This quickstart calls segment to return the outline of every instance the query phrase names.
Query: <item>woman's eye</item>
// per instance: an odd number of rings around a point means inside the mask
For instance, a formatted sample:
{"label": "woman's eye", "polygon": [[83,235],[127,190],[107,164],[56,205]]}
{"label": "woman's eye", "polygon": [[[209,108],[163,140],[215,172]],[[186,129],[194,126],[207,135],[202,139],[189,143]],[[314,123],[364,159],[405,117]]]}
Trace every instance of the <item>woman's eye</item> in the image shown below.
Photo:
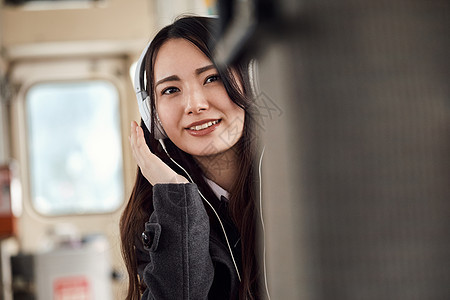
{"label": "woman's eye", "polygon": [[179,89],[175,87],[170,87],[163,89],[161,92],[162,95],[170,95],[178,91],[179,91]]}
{"label": "woman's eye", "polygon": [[214,82],[220,80],[220,76],[217,74],[210,76],[206,78],[205,83],[205,84],[208,83]]}

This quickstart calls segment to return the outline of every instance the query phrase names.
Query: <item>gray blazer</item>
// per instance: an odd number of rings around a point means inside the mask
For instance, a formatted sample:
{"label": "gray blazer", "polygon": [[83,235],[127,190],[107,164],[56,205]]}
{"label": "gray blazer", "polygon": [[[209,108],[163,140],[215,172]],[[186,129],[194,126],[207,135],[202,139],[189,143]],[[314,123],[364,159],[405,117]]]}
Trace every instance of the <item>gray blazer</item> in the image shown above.
{"label": "gray blazer", "polygon": [[158,184],[153,187],[153,196],[154,210],[145,226],[145,230],[143,234],[143,242],[137,243],[136,250],[139,276],[148,285],[141,299],[193,299],[197,300],[206,299],[236,299],[238,294],[239,282],[230,254],[223,240],[223,233],[210,228],[209,218],[195,184]]}

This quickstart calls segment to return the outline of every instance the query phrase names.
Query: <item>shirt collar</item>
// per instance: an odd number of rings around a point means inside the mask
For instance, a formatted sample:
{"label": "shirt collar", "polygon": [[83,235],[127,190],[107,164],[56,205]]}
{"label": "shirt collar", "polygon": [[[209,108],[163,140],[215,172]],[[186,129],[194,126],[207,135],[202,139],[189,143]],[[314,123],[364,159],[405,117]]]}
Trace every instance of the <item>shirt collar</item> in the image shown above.
{"label": "shirt collar", "polygon": [[210,187],[218,199],[222,200],[222,196],[223,197],[227,199],[229,198],[229,193],[224,189],[218,185],[218,184],[211,180],[205,177],[204,178],[206,182]]}

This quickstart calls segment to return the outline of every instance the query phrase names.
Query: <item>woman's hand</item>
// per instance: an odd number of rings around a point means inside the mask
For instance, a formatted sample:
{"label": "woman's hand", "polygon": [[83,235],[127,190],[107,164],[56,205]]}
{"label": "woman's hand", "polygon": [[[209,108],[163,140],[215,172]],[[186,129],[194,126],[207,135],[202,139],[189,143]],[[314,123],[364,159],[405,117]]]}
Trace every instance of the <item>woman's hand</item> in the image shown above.
{"label": "woman's hand", "polygon": [[142,128],[134,121],[131,124],[131,134],[129,138],[133,154],[134,157],[144,177],[153,185],[161,183],[188,183],[188,180],[174,171],[161,160],[161,159],[151,152],[145,141]]}

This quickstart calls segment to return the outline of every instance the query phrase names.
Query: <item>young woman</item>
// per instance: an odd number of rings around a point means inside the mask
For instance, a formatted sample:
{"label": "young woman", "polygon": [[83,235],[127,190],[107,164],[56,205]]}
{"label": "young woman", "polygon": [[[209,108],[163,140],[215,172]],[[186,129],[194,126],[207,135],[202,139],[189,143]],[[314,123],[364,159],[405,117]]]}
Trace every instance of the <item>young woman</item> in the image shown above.
{"label": "young woman", "polygon": [[[130,141],[134,156],[139,167],[133,192],[123,213],[120,224],[123,255],[129,275],[129,287],[127,299],[224,299],[261,299],[261,272],[257,257],[257,208],[255,204],[258,196],[256,192],[258,159],[257,144],[253,115],[254,107],[250,91],[247,64],[229,66],[226,70],[218,69],[212,60],[213,31],[219,20],[205,17],[182,17],[160,31],[151,42],[145,57],[146,90],[150,96],[151,125],[132,123]],[[162,126],[163,136],[156,134]]]}

